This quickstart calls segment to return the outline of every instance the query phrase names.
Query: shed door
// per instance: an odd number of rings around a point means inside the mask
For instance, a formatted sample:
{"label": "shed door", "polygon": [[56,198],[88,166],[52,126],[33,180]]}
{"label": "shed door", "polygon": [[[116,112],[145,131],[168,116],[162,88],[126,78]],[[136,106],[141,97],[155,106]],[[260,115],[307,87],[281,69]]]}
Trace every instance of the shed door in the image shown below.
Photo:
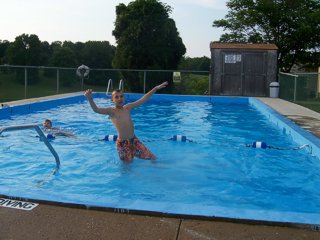
{"label": "shed door", "polygon": [[226,95],[242,95],[242,80],[241,75],[242,71],[241,54],[239,53],[233,53],[227,52],[222,54],[223,60],[222,68],[221,85],[221,94]]}
{"label": "shed door", "polygon": [[246,53],[244,57],[243,58],[243,77],[244,75],[243,84],[243,95],[246,96],[266,96],[266,65],[265,67],[266,62],[266,58],[265,53]]}
{"label": "shed door", "polygon": [[223,59],[221,81],[221,95],[230,95],[253,96],[266,96],[267,89],[266,84],[266,52],[247,52],[243,53],[237,52],[224,52],[222,55]]}

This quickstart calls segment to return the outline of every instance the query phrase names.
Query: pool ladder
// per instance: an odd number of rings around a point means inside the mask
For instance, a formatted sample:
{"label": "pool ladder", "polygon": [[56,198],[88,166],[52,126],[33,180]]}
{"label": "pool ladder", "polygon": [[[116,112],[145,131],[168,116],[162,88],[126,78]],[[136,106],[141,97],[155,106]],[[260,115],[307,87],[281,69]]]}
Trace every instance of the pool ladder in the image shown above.
{"label": "pool ladder", "polygon": [[[106,95],[110,94],[109,93],[109,90],[113,89],[113,83],[112,79],[109,79],[107,87]],[[124,89],[124,84],[122,78],[119,83],[119,88],[117,88],[123,91]]]}
{"label": "pool ladder", "polygon": [[38,125],[18,125],[16,126],[11,126],[0,128],[0,136],[3,132],[8,131],[22,130],[29,129],[35,129],[36,131],[39,135],[41,141],[43,141],[50,151],[54,157],[56,162],[56,167],[53,173],[55,175],[58,171],[60,167],[60,161],[59,157],[57,153],[52,146],[43,132]]}

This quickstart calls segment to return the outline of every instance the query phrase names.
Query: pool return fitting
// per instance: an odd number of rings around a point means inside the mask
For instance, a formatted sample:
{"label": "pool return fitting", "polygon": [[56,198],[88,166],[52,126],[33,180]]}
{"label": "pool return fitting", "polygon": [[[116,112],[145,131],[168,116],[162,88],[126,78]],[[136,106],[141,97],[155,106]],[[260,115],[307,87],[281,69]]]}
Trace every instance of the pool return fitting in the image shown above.
{"label": "pool return fitting", "polygon": [[0,128],[0,136],[3,132],[8,131],[22,130],[29,129],[35,129],[36,131],[39,135],[41,141],[43,141],[50,151],[54,157],[56,162],[56,167],[53,173],[54,176],[58,171],[60,167],[60,161],[59,157],[57,153],[52,146],[45,135],[42,131],[39,126],[35,125],[18,125],[16,126],[11,126]]}

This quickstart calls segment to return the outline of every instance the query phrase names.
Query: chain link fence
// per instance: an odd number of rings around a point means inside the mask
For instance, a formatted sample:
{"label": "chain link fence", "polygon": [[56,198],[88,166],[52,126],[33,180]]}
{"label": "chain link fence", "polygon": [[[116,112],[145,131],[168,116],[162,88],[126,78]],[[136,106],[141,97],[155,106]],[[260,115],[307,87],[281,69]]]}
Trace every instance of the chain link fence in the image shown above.
{"label": "chain link fence", "polygon": [[[148,91],[158,84],[165,81],[172,81],[170,87],[163,89],[160,93],[180,94],[191,95],[203,95],[208,93],[209,83],[209,71],[160,70],[140,70],[118,69],[90,69],[89,73],[81,77],[77,72],[77,68],[24,66],[0,65],[0,103],[23,99],[47,96],[65,93],[79,92],[89,88],[97,92],[106,92],[109,83],[110,91],[119,87],[121,80],[125,92],[144,93]],[[279,98],[299,104],[320,112],[320,73],[285,73],[279,72],[279,79],[280,86],[279,93]]]}
{"label": "chain link fence", "polygon": [[168,88],[162,89],[160,93],[186,94],[191,95],[200,95],[207,94],[209,86],[209,71],[195,71],[173,70],[140,70],[118,69],[90,69],[89,74],[77,74],[77,68],[44,67],[32,66],[22,66],[0,65],[0,102],[6,102],[23,99],[39,97],[65,93],[78,92],[89,88],[97,92],[106,92],[108,84],[114,89],[118,88],[121,80],[123,81],[124,92],[145,93],[161,82],[168,81],[172,82]]}
{"label": "chain link fence", "polygon": [[302,105],[319,112],[320,110],[320,100],[319,96],[320,92],[320,73],[315,72],[313,73],[296,73],[292,74],[279,72],[280,94],[280,98],[289,101]]}

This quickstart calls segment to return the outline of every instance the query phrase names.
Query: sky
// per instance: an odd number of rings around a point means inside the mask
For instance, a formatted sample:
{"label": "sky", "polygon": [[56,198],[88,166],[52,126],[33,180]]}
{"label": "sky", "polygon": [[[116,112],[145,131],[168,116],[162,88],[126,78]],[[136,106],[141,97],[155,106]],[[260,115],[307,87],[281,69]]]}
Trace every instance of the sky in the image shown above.
{"label": "sky", "polygon": [[[16,37],[24,33],[37,35],[41,41],[46,41],[50,43],[54,41],[70,41],[75,42],[98,41],[109,41],[112,45],[116,46],[115,39],[112,34],[116,17],[115,8],[118,4],[123,3],[127,5],[131,0],[56,0],[0,0],[1,11],[0,18],[0,40],[6,40],[13,42]],[[219,28],[213,28],[212,24],[214,20],[223,19],[227,13],[226,4],[227,0],[160,0],[173,8],[170,16],[175,22],[183,42],[187,49],[186,56],[191,57],[201,57],[205,56],[210,57],[210,50],[209,45],[211,41],[218,41],[224,29]]]}

